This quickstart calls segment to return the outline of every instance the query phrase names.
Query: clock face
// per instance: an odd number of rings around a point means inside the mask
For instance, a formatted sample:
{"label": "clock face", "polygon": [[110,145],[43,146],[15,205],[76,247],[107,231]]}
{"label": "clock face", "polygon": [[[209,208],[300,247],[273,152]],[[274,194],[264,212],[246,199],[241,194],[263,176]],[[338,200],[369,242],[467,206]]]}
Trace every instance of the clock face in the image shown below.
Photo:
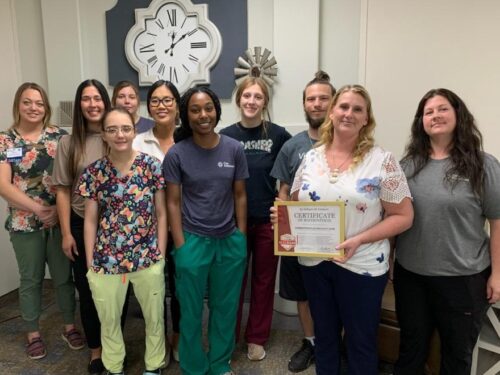
{"label": "clock face", "polygon": [[202,5],[197,11],[191,11],[186,7],[199,7],[186,0],[178,1],[153,1],[148,9],[154,8],[151,15],[141,15],[136,9],[136,23],[129,32],[126,39],[126,55],[130,63],[139,73],[139,85],[149,85],[160,79],[168,80],[175,84],[181,92],[196,83],[210,83],[209,70],[216,62],[220,54],[221,48],[220,33],[206,17],[202,9],[206,9],[206,5]]}

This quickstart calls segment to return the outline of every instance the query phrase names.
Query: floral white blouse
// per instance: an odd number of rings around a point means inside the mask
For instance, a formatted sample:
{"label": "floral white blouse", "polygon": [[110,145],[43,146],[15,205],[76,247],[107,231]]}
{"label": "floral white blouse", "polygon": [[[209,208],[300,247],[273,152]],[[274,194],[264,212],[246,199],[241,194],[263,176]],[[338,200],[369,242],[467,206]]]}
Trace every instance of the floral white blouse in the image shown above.
{"label": "floral white blouse", "polygon": [[[339,174],[337,178],[332,178],[332,174],[327,163],[325,153],[325,145],[309,150],[305,156],[296,174],[291,193],[299,190],[298,201],[334,201],[339,200],[345,202],[345,238],[349,238],[371,227],[382,220],[384,212],[381,201],[392,203],[399,203],[406,197],[411,197],[405,175],[397,161],[391,153],[375,146],[366,154],[362,162],[353,169],[349,169]],[[370,276],[378,276],[386,273],[389,267],[388,262],[390,248],[389,241],[385,239],[377,242],[361,245],[352,257],[345,263],[339,265],[353,272]],[[304,266],[315,266],[326,259],[300,256],[299,261]]]}

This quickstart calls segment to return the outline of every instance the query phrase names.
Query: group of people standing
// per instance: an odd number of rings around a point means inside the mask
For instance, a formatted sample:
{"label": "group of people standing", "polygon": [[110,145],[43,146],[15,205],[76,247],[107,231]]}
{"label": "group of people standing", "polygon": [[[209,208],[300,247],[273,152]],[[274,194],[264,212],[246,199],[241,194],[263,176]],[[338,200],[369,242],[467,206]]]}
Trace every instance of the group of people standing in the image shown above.
{"label": "group of people standing", "polygon": [[[347,85],[336,91],[326,73],[319,71],[303,91],[303,108],[309,128],[293,137],[269,118],[270,92],[262,78],[248,77],[237,87],[235,100],[242,119],[218,132],[214,131],[222,116],[219,97],[206,86],[193,87],[181,96],[172,82],[159,80],[148,89],[147,108],[152,120],[139,116],[139,91],[130,81],[117,83],[111,101],[103,84],[94,79],[81,82],[75,96],[71,136],[50,123],[51,110],[45,90],[35,83],[21,84],[13,101],[13,126],[0,134],[0,194],[10,205],[6,224],[19,267],[21,312],[28,331],[26,353],[35,360],[48,354],[38,326],[41,309],[41,288],[47,262],[55,286],[57,301],[64,318],[62,337],[72,349],[90,348],[89,373],[123,374],[127,362],[123,334],[131,285],[141,307],[146,328],[145,374],[159,374],[168,364],[171,352],[184,374],[232,374],[230,359],[239,337],[246,280],[250,275],[251,293],[245,336],[248,360],[263,361],[271,330],[275,281],[279,258],[274,255],[272,223],[278,220],[276,211],[271,209],[274,199],[308,201],[343,201],[345,205],[345,241],[337,246],[346,255],[335,259],[281,257],[280,296],[296,302],[304,337],[301,347],[288,361],[288,370],[299,373],[315,361],[317,375],[339,374],[342,347],[346,348],[348,374],[377,375],[377,336],[382,296],[388,279],[394,278],[397,314],[401,331],[400,355],[393,372],[398,375],[423,374],[431,335],[436,328],[441,338],[441,374],[470,374],[472,351],[488,305],[500,299],[500,165],[496,159],[483,151],[481,135],[464,102],[449,89],[430,90],[419,103],[401,165],[393,154],[375,145],[373,135],[376,124],[368,92],[360,85]],[[208,351],[202,341],[203,300],[208,292]],[[78,290],[84,338],[74,325],[75,299],[74,285]],[[173,333],[168,340],[165,286],[169,284]],[[486,219],[490,226],[490,236],[484,229]]]}

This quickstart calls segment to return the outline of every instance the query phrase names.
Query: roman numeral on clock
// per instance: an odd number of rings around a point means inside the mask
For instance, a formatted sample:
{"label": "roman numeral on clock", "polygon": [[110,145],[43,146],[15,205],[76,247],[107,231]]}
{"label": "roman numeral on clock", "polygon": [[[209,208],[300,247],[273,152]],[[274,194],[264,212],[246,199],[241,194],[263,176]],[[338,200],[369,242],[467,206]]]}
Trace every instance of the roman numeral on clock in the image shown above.
{"label": "roman numeral on clock", "polygon": [[199,60],[197,57],[191,54],[189,54],[189,60],[193,61],[194,62],[198,62]]}
{"label": "roman numeral on clock", "polygon": [[191,46],[192,49],[197,48],[206,48],[207,46],[207,42],[193,42],[192,41]]}
{"label": "roman numeral on clock", "polygon": [[164,63],[161,63],[161,64],[158,69],[157,71],[160,76],[164,76],[163,75],[165,71],[165,67]]}
{"label": "roman numeral on clock", "polygon": [[164,28],[164,26],[161,20],[162,19],[156,19],[155,22],[158,26],[159,28],[163,30]]}
{"label": "roman numeral on clock", "polygon": [[176,26],[176,9],[170,9],[172,10],[167,10],[167,13],[169,21],[172,26]]}
{"label": "roman numeral on clock", "polygon": [[152,43],[145,46],[140,47],[139,50],[140,53],[154,52],[154,48],[152,48],[154,45],[154,43]]}
{"label": "roman numeral on clock", "polygon": [[178,83],[178,78],[176,68],[171,66],[170,68],[169,66],[170,76],[170,81],[173,82]]}
{"label": "roman numeral on clock", "polygon": [[157,56],[155,55],[154,55],[147,60],[148,64],[151,64],[152,68],[155,65],[158,60]]}

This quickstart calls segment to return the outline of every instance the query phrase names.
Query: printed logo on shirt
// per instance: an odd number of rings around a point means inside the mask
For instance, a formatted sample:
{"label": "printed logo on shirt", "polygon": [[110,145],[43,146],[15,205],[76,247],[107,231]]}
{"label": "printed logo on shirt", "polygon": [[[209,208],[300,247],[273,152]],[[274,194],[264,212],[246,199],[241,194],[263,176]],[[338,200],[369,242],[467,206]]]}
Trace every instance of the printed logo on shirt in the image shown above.
{"label": "printed logo on shirt", "polygon": [[301,152],[303,153],[299,152],[298,154],[299,160],[302,160],[305,155],[307,152]]}
{"label": "printed logo on shirt", "polygon": [[257,150],[264,151],[270,153],[273,145],[273,141],[270,139],[259,139],[261,140],[257,140],[245,141],[246,142],[240,141],[240,142],[243,146],[245,150]]}
{"label": "printed logo on shirt", "polygon": [[221,168],[234,168],[234,165],[228,162],[224,162],[220,161],[219,163],[218,161],[218,167]]}

